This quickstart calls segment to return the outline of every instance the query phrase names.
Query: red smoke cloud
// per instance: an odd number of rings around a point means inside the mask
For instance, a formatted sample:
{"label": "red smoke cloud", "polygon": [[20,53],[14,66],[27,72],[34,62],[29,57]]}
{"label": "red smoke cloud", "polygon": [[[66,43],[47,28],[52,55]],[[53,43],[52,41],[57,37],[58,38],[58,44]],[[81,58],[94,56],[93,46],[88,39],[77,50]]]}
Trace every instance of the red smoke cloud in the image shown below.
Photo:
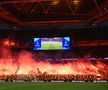
{"label": "red smoke cloud", "polygon": [[11,52],[9,49],[4,48],[0,48],[0,74],[3,75],[20,74],[37,74],[41,73],[52,74],[74,74],[72,75],[81,74],[101,74],[101,72],[103,72],[108,71],[108,65],[103,63],[99,61],[97,61],[94,63],[90,61],[84,61],[80,60],[64,63],[54,63],[47,61],[48,62],[40,61],[40,62],[34,59],[33,60],[33,56],[32,53],[26,51],[22,51],[18,53]]}

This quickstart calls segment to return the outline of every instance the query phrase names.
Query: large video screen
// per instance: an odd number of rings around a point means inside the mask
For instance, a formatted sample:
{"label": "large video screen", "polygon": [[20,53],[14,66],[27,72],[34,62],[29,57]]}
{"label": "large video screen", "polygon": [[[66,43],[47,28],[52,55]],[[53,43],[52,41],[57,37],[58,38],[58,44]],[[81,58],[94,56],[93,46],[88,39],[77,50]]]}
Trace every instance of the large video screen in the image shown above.
{"label": "large video screen", "polygon": [[34,50],[69,50],[70,48],[70,37],[56,37],[52,38],[34,38]]}

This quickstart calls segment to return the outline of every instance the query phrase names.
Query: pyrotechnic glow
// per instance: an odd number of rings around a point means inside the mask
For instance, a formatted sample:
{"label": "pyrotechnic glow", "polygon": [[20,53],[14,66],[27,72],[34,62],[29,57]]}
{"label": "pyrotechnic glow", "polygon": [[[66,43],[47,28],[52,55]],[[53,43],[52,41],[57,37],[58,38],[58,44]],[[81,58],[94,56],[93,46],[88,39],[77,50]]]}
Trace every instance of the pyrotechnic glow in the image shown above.
{"label": "pyrotechnic glow", "polygon": [[12,40],[7,39],[3,41],[3,46],[15,46],[15,42]]}
{"label": "pyrotechnic glow", "polygon": [[82,61],[80,60],[71,62],[63,63],[57,63],[59,64],[49,62],[47,61],[48,62],[40,61],[40,62],[34,59],[33,58],[32,54],[31,53],[26,51],[22,51],[19,53],[17,53],[17,57],[16,55],[15,57],[9,49],[1,48],[0,51],[1,51],[0,54],[0,74],[8,75],[15,74],[38,74],[42,73],[43,75],[43,73],[50,74],[74,74],[72,75],[81,74],[92,74],[99,75],[101,74],[100,71],[102,72],[107,71],[106,68],[107,66],[108,68],[107,64],[105,64],[101,62],[98,61],[94,64],[93,62],[87,61]]}

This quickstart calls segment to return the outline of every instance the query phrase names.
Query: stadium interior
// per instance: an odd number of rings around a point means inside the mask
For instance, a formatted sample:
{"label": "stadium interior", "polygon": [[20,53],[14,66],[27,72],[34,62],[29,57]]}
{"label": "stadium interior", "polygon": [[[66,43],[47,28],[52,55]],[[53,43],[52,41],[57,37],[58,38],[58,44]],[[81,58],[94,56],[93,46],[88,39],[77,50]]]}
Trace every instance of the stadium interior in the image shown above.
{"label": "stadium interior", "polygon": [[[0,0],[0,80],[3,81],[18,81],[18,80],[38,82],[44,81],[46,82],[61,81],[65,82],[80,81],[84,82],[103,81],[108,82],[108,0]],[[57,45],[54,42],[59,42],[64,45],[64,47],[56,50]],[[34,38],[42,40],[38,42],[41,43],[35,45]],[[44,42],[51,43],[43,46],[40,44]],[[45,50],[41,50],[41,47],[45,48]],[[53,46],[52,42],[56,45]],[[38,49],[37,46],[41,46]],[[49,44],[51,46],[47,47]],[[53,50],[49,50],[53,48]],[[57,40],[53,39],[56,38]],[[35,46],[35,51],[34,49]]]}

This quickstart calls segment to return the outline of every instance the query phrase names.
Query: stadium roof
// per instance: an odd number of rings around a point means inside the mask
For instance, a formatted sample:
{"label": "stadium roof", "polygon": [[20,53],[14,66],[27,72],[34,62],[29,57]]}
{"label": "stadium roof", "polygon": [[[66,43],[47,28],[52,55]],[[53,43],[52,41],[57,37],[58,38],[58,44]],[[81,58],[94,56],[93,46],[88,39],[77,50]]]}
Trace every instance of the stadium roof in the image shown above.
{"label": "stadium roof", "polygon": [[6,23],[23,24],[50,24],[48,23],[57,24],[66,24],[70,23],[73,24],[82,24],[82,23],[86,24],[91,23],[95,24],[107,21],[108,19],[108,0],[0,0],[0,23]]}

